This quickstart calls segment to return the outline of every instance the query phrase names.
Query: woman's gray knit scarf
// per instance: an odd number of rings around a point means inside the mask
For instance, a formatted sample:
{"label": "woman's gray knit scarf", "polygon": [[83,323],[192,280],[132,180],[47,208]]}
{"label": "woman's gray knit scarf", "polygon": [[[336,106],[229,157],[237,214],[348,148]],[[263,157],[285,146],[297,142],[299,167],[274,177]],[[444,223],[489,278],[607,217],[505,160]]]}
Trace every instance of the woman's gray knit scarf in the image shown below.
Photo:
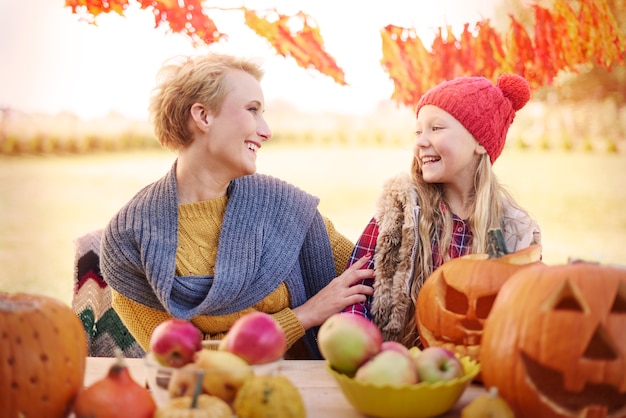
{"label": "woman's gray knit scarf", "polygon": [[281,282],[285,282],[289,290],[292,308],[299,306],[329,283],[336,275],[332,251],[324,222],[317,209],[318,199],[283,181],[266,175],[257,174],[233,180],[229,188],[229,198],[220,235],[214,276],[175,276],[178,223],[178,199],[174,165],[169,173],[161,179],[143,189],[121,209],[105,228],[101,248],[101,271],[104,278],[113,289],[134,301],[155,309],[164,310],[176,317],[187,319],[200,315],[223,315],[233,313],[254,305],[276,289]]}

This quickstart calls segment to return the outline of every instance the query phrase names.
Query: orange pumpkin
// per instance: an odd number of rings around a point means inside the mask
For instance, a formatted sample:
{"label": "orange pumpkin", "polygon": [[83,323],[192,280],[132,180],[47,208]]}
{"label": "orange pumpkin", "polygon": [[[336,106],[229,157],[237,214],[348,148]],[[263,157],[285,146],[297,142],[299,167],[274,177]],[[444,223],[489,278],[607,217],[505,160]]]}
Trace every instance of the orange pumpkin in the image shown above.
{"label": "orange pumpkin", "polygon": [[502,287],[486,322],[480,353],[482,379],[486,386],[497,386],[500,394],[514,410],[517,417],[549,418],[558,417],[626,417],[626,269],[587,263],[530,267],[515,274]]}
{"label": "orange pumpkin", "polygon": [[504,244],[500,236],[494,249],[488,254],[473,254],[449,260],[438,268],[427,278],[418,295],[416,310],[416,322],[421,341],[424,346],[443,346],[462,356],[467,356],[478,361],[479,351],[484,323],[490,312],[494,301],[502,284],[514,273],[534,263],[540,263],[541,255],[541,246],[537,244],[512,253],[499,256],[494,255],[503,252]]}
{"label": "orange pumpkin", "polygon": [[72,403],[83,384],[87,352],[87,343],[84,329],[80,320],[68,306],[53,298],[41,295],[0,292],[0,405],[3,417],[12,418],[54,418],[67,417],[71,411]]}

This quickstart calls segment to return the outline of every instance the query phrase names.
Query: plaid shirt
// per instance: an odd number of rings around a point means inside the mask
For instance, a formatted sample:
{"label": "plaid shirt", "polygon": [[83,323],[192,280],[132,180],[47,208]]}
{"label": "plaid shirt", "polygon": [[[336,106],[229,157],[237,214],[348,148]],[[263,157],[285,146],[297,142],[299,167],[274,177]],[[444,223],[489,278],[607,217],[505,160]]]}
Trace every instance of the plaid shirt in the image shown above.
{"label": "plaid shirt", "polygon": [[[348,267],[355,263],[357,260],[369,253],[373,256],[368,263],[361,268],[366,269],[374,269],[374,257],[379,229],[376,219],[372,218],[359,238],[350,256],[348,263]],[[457,216],[453,214],[453,231],[452,240],[449,250],[449,254],[450,258],[455,258],[467,254],[470,248],[472,240],[472,234],[468,224]],[[343,311],[363,316],[371,320],[372,318],[370,310],[372,297],[368,296],[365,302],[356,304],[346,307]],[[443,263],[443,254],[441,254],[437,239],[433,239],[432,244],[433,271]],[[373,286],[374,279],[364,279],[359,283]]]}

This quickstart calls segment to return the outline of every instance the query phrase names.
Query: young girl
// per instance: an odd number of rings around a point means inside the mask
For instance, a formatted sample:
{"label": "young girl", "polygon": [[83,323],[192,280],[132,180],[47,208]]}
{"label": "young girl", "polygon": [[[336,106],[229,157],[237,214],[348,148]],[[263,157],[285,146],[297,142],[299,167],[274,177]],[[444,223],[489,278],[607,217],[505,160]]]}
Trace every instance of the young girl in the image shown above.
{"label": "young girl", "polygon": [[374,294],[366,302],[347,307],[344,311],[363,315],[373,320],[382,330],[385,340],[399,341],[408,346],[420,345],[415,320],[415,303],[424,280],[445,261],[467,254],[487,252],[488,229],[496,227],[502,229],[508,251],[513,252],[541,241],[540,229],[537,224],[514,200],[498,181],[491,168],[503,149],[507,132],[517,110],[521,109],[530,99],[530,89],[526,79],[515,75],[502,75],[495,86],[484,77],[462,77],[441,83],[424,94],[419,101],[416,110],[417,120],[411,174],[401,174],[387,181],[377,202],[375,214],[354,247],[348,267],[367,254],[373,255],[366,268],[375,268],[375,278],[363,282],[374,286]]}

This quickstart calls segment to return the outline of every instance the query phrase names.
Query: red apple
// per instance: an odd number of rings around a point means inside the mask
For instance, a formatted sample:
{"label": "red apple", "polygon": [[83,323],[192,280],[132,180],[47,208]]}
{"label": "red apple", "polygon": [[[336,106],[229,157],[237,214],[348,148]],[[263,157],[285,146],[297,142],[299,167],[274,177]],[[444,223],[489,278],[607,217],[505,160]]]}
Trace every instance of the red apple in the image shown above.
{"label": "red apple", "polygon": [[150,340],[150,350],[159,364],[170,367],[181,367],[193,361],[195,353],[201,349],[203,336],[200,330],[194,325],[191,322],[177,318],[171,318],[157,325],[152,334]]}
{"label": "red apple", "polygon": [[404,353],[395,349],[388,349],[380,352],[360,367],[355,374],[354,379],[378,385],[410,385],[418,382],[418,376],[413,361],[408,352]]}
{"label": "red apple", "polygon": [[371,321],[361,316],[348,313],[337,313],[328,318],[321,326],[318,332],[318,346],[322,355],[334,369],[342,373],[352,375],[363,364],[382,350],[382,334],[379,328]]}
{"label": "red apple", "polygon": [[419,381],[423,381],[433,383],[440,381],[446,381],[463,376],[464,372],[462,364],[452,351],[443,347],[437,346],[432,346],[423,349],[414,359]]}
{"label": "red apple", "polygon": [[249,364],[254,365],[269,363],[280,359],[285,354],[287,345],[286,336],[284,331],[276,320],[271,315],[258,311],[254,311],[246,314],[239,318],[232,326],[225,337],[219,344],[218,349],[236,354],[246,360]]}
{"label": "red apple", "polygon": [[410,356],[410,353],[408,348],[402,344],[396,341],[383,341],[381,347],[382,350],[394,350]]}

